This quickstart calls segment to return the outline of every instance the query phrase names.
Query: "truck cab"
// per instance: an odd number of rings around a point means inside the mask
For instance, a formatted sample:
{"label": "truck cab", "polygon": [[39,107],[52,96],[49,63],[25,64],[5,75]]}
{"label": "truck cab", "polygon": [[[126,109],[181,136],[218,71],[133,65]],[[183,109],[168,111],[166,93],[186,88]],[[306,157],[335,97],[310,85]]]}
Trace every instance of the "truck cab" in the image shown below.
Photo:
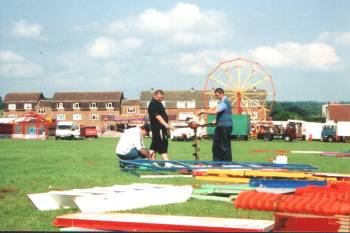
{"label": "truck cab", "polygon": [[322,141],[325,141],[332,142],[336,140],[336,125],[334,124],[325,124],[323,127],[321,134]]}
{"label": "truck cab", "polygon": [[80,125],[70,121],[59,121],[56,126],[55,139],[81,139],[80,126]]}

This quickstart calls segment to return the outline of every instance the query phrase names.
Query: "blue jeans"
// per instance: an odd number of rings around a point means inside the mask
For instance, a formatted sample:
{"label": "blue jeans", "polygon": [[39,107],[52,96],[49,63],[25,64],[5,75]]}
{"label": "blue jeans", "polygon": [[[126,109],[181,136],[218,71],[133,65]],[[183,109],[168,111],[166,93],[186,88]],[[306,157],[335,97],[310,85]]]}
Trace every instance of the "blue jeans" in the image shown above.
{"label": "blue jeans", "polygon": [[222,127],[218,126],[215,130],[213,137],[213,145],[212,147],[213,161],[225,161],[232,162],[231,142],[231,138],[232,126],[228,127]]}
{"label": "blue jeans", "polygon": [[134,148],[130,150],[130,152],[124,155],[118,154],[117,155],[120,159],[127,160],[144,159],[145,157],[135,148]]}

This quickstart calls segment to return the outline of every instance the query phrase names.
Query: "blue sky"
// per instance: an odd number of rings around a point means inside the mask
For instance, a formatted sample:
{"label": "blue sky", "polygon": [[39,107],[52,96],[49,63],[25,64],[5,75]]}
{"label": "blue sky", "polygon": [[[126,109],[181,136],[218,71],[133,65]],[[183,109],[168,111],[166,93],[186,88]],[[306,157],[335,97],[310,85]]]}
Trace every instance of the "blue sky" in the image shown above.
{"label": "blue sky", "polygon": [[22,92],[43,91],[45,96],[50,97],[57,91],[100,91],[123,90],[127,98],[138,98],[139,91],[155,88],[178,90],[194,88],[203,89],[207,75],[220,61],[242,57],[258,62],[271,74],[275,86],[276,100],[349,101],[350,97],[350,0],[325,1],[301,0],[285,1],[261,0],[161,1],[117,1],[113,0],[87,1],[3,0],[0,3],[0,95],[4,96],[7,92]]}

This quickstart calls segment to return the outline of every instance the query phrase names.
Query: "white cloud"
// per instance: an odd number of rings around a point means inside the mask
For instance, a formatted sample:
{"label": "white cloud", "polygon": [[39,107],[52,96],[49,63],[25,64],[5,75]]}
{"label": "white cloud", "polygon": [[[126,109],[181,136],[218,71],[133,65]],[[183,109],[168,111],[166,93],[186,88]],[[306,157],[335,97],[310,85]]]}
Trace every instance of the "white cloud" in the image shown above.
{"label": "white cloud", "polygon": [[254,49],[248,51],[248,53],[251,57],[259,62],[264,65],[279,67],[285,67],[289,66],[323,70],[331,69],[338,64],[340,60],[336,53],[335,49],[331,46],[327,44],[323,43],[316,43],[302,44],[294,42],[285,42],[279,43],[275,47],[268,46],[260,46]]}
{"label": "white cloud", "polygon": [[231,51],[223,50],[218,51],[214,50],[206,50],[193,53],[182,53],[174,55],[173,59],[170,59],[170,61],[174,62],[180,72],[184,74],[197,75],[207,75],[215,66],[219,64],[220,61],[227,60],[237,57],[237,53]]}
{"label": "white cloud", "polygon": [[175,4],[175,7],[167,11],[160,11],[153,9],[147,9],[137,16],[135,21],[135,25],[138,30],[147,34],[164,38],[174,43],[184,45],[207,44],[220,42],[226,40],[229,36],[227,24],[229,25],[227,18],[223,13],[216,11],[203,11],[196,4],[180,3]]}
{"label": "white cloud", "polygon": [[41,33],[42,31],[42,26],[39,24],[34,23],[30,23],[24,20],[20,20],[15,23],[13,28],[11,31],[12,36],[19,38],[41,39],[43,38]]}
{"label": "white cloud", "polygon": [[131,49],[135,49],[141,46],[142,46],[143,41],[141,39],[134,37],[129,37],[119,40],[116,39],[112,37],[100,37],[96,39],[95,40],[95,41],[87,46],[87,51],[88,55],[94,58],[101,59],[107,59],[115,57]]}
{"label": "white cloud", "polygon": [[345,46],[350,46],[350,31],[344,32],[331,32],[325,31],[327,32],[322,32],[318,37],[318,41],[324,41],[335,42]]}
{"label": "white cloud", "polygon": [[37,75],[41,73],[43,69],[39,66],[29,61],[20,55],[14,53],[10,51],[4,51],[0,50],[0,73],[2,76],[13,77],[32,77]]}

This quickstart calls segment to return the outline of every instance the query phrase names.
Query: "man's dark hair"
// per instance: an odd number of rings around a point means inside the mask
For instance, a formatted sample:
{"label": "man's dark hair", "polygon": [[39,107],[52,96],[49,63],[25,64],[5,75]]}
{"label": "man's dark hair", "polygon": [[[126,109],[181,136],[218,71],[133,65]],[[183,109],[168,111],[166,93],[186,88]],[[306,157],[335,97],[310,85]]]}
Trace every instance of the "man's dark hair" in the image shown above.
{"label": "man's dark hair", "polygon": [[146,131],[148,136],[149,133],[150,131],[150,125],[147,123],[146,123],[140,127],[142,129]]}
{"label": "man's dark hair", "polygon": [[160,90],[156,90],[154,93],[154,95],[163,94],[164,96],[164,92],[163,91],[159,89]]}
{"label": "man's dark hair", "polygon": [[224,90],[221,88],[216,88],[214,92],[215,93],[217,93],[224,94]]}

